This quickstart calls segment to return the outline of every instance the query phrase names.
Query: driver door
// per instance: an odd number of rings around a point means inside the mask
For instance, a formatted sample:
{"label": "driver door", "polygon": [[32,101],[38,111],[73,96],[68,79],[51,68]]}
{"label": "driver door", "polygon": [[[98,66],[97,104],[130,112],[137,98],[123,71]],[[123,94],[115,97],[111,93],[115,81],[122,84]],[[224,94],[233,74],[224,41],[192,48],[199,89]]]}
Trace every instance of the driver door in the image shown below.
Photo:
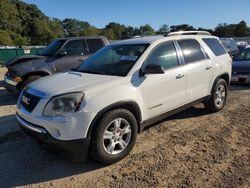
{"label": "driver door", "polygon": [[71,40],[66,43],[60,50],[57,55],[57,57],[54,63],[55,67],[58,72],[66,71],[75,68],[77,68],[88,56],[86,53],[86,44],[84,39],[81,39],[77,40]]}
{"label": "driver door", "polygon": [[150,54],[143,65],[142,69],[146,66],[150,64],[156,64],[161,65],[164,69],[164,74],[149,74],[144,77],[140,87],[143,98],[144,104],[144,110],[145,118],[149,119],[165,113],[183,105],[186,101],[186,79],[185,75],[186,71],[184,67],[180,65],[174,43],[170,41],[171,42],[164,42],[155,47]]}

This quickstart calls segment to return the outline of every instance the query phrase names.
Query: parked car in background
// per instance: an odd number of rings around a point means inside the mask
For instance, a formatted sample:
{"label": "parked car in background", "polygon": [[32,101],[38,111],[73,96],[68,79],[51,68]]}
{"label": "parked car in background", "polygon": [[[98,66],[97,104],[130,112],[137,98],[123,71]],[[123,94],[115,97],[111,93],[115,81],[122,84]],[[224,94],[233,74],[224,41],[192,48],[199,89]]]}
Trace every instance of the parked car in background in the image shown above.
{"label": "parked car in background", "polygon": [[234,56],[238,54],[239,52],[238,46],[236,42],[233,38],[220,38],[220,40],[223,45],[227,51],[231,56]]}
{"label": "parked car in background", "polygon": [[245,83],[250,83],[250,48],[246,48],[246,49],[240,52],[239,55],[235,56],[233,60],[232,71],[232,80],[230,81],[234,82]]}
{"label": "parked car in background", "polygon": [[103,36],[89,37],[86,36],[82,37],[60,38],[52,42],[39,54],[35,55],[23,56],[15,58],[9,61],[5,64],[8,70],[5,76],[4,84],[5,88],[9,91],[20,91],[29,83],[42,77],[56,73],[76,68],[86,59],[92,54],[101,48],[109,43],[107,39]]}
{"label": "parked car in background", "polygon": [[246,41],[238,41],[237,44],[240,52],[246,48],[248,47],[248,42]]}
{"label": "parked car in background", "polygon": [[200,102],[204,103],[207,110],[213,112],[221,111],[226,103],[231,73],[232,60],[217,38],[207,32],[195,31],[171,33],[167,36],[154,36],[137,38],[115,42],[103,48],[85,61],[77,70],[49,76],[38,80],[30,84],[22,92],[17,103],[17,118],[21,127],[30,134],[41,141],[58,147],[85,160],[89,151],[93,158],[102,163],[109,164],[122,159],[131,151],[136,141],[137,133],[142,131],[144,127],[167,117]]}

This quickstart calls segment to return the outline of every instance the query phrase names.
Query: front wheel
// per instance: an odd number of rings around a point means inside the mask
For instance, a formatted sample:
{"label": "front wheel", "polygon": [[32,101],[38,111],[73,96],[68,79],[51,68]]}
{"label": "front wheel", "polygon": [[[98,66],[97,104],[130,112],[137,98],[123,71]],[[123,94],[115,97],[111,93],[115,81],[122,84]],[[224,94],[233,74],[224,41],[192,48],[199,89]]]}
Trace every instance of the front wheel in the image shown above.
{"label": "front wheel", "polygon": [[117,109],[108,112],[104,115],[93,131],[90,148],[91,156],[96,160],[101,163],[106,164],[111,164],[116,162],[127,156],[132,149],[135,143],[137,135],[137,122],[133,114],[129,111],[125,109]]}
{"label": "front wheel", "polygon": [[211,95],[208,101],[204,102],[205,107],[208,111],[212,112],[216,112],[222,110],[226,103],[228,92],[228,87],[227,82],[223,79],[217,79],[213,87]]}

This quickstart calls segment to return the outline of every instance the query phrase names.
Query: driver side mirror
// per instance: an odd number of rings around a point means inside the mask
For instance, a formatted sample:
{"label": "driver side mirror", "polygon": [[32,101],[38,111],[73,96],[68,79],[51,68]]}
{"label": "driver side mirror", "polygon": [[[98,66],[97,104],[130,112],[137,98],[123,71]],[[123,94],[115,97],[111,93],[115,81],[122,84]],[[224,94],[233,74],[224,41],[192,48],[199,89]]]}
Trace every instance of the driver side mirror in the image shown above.
{"label": "driver side mirror", "polygon": [[139,73],[140,77],[142,77],[148,74],[164,74],[165,72],[164,73],[164,69],[161,65],[155,64],[150,64],[146,66],[144,70],[140,69]]}
{"label": "driver side mirror", "polygon": [[66,56],[67,56],[67,51],[62,49],[63,50],[61,50],[57,53],[57,57],[60,58]]}

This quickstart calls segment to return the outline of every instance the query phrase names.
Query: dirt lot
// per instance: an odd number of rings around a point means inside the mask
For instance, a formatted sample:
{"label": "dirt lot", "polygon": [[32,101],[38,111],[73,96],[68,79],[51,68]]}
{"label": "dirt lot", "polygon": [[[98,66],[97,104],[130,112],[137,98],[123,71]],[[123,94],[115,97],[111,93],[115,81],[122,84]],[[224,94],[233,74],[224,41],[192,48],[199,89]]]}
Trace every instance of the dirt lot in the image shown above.
{"label": "dirt lot", "polygon": [[[250,86],[232,86],[227,106],[220,113],[208,114],[201,104],[176,115],[146,130],[139,136],[135,147],[130,155],[118,163],[110,166],[103,166],[93,161],[85,163],[74,163],[64,159],[62,156],[55,155],[44,149],[33,140],[18,129],[14,116],[17,96],[6,92],[2,86],[2,81],[0,81],[0,130],[10,126],[9,132],[0,131],[0,187],[20,186],[35,187],[153,187],[250,187]],[[4,79],[3,78],[4,69],[0,69],[0,80]]]}

